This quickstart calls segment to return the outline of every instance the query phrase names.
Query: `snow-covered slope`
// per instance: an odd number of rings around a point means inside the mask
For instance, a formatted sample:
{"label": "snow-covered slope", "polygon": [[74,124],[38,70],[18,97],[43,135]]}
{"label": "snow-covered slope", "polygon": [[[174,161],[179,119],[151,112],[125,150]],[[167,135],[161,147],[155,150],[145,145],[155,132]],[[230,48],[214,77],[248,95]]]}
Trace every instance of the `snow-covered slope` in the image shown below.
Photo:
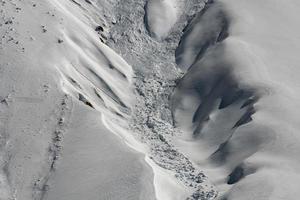
{"label": "snow-covered slope", "polygon": [[151,200],[155,199],[151,169],[144,161],[142,154],[138,154],[132,150],[128,148],[124,142],[120,142],[102,123],[101,117],[99,113],[81,105],[77,102],[74,107],[70,121],[70,128],[66,131],[64,139],[64,147],[61,153],[62,157],[61,161],[55,172],[48,181],[50,187],[44,199],[51,200],[62,199],[60,200],[103,199],[140,199]]}
{"label": "snow-covered slope", "polygon": [[[299,82],[297,78],[300,72],[298,68],[299,58],[296,52],[299,52],[299,21],[297,16],[300,8],[297,1],[248,1],[215,1],[210,4],[201,16],[195,18],[186,30],[178,51],[178,64],[188,72],[180,82],[173,97],[174,115],[178,125],[184,129],[183,139],[178,140],[178,147],[182,149],[196,162],[200,165],[219,189],[221,199],[298,199],[299,195],[298,185],[299,179],[299,160],[298,156],[300,135],[298,134],[300,118],[296,109],[299,105]],[[194,38],[198,36],[202,36],[198,41]]]}
{"label": "snow-covered slope", "polygon": [[[133,199],[155,199],[152,182],[153,178],[152,172],[143,160],[142,155],[132,151],[105,125],[105,120],[116,123],[114,129],[121,128],[128,114],[128,108],[132,102],[133,93],[131,89],[132,69],[124,60],[101,42],[89,18],[85,18],[78,5],[68,1],[39,1],[35,2],[19,1],[1,1],[1,67],[1,187],[0,199],[73,199],[77,198],[93,199],[97,198],[108,199]],[[100,112],[95,113],[93,108]],[[76,17],[71,13],[77,13]]]}
{"label": "snow-covered slope", "polygon": [[151,34],[157,38],[162,39],[166,37],[176,22],[179,15],[178,14],[179,9],[178,11],[179,4],[178,6],[179,1],[175,0],[149,0],[146,5],[146,13],[145,18],[147,26],[148,29]]}
{"label": "snow-covered slope", "polygon": [[113,0],[0,0],[0,142],[0,199],[8,200],[101,199],[117,200],[121,199],[196,200],[218,199],[223,200],[298,199],[300,137],[298,133],[300,119],[297,110],[299,104],[298,55],[300,48],[298,13],[300,9],[300,4],[294,0],[237,1],[231,0],[137,0],[133,1]]}

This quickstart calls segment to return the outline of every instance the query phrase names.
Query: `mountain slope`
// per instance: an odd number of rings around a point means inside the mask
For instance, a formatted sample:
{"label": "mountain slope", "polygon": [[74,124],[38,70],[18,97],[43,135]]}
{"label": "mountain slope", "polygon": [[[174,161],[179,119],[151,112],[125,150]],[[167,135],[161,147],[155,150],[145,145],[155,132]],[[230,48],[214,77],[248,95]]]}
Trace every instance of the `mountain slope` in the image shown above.
{"label": "mountain slope", "polygon": [[46,0],[42,1],[0,0],[0,32],[1,36],[0,51],[0,130],[1,142],[0,199],[42,200],[63,199],[128,199],[199,200],[218,199],[222,200],[239,199],[297,199],[299,175],[299,117],[297,112],[299,83],[298,79],[299,26],[298,13],[300,6],[295,0],[280,1],[274,0],[259,1],[207,0],[139,0],[133,1],[111,0]]}
{"label": "mountain slope", "polygon": [[[178,148],[182,149],[193,161],[199,164],[219,190],[221,199],[298,199],[298,192],[296,184],[299,180],[299,160],[296,152],[299,152],[299,136],[297,132],[300,118],[294,108],[298,106],[298,81],[296,77],[299,72],[297,67],[299,60],[295,52],[299,52],[299,29],[297,25],[299,21],[296,16],[300,8],[298,3],[294,1],[283,2],[279,1],[213,1],[187,28],[178,50],[178,65],[188,71],[178,85],[173,97],[173,109],[176,123],[184,130],[183,139],[178,139]],[[195,36],[201,36],[199,40],[195,40]]]}

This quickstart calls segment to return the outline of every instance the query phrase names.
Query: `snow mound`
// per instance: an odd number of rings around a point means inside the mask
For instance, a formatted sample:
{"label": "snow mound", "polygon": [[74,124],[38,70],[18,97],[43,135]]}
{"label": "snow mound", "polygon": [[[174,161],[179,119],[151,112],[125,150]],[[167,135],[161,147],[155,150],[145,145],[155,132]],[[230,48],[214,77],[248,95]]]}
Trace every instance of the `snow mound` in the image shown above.
{"label": "snow mound", "polygon": [[145,18],[146,26],[151,36],[152,36],[158,39],[164,39],[168,34],[176,22],[178,17],[177,0],[149,0],[146,5],[146,14]]}
{"label": "snow mound", "polygon": [[209,47],[210,47],[214,44],[219,42],[227,36],[227,31],[229,23],[229,19],[224,12],[220,3],[216,2],[217,3],[207,3],[206,7],[194,17],[192,21],[185,28],[184,33],[179,44],[175,54],[176,58],[176,62],[182,70],[186,70],[195,62],[201,58]]}
{"label": "snow mound", "polygon": [[187,156],[199,165],[217,187],[219,191],[219,198],[228,200],[273,199],[299,199],[299,191],[296,186],[300,179],[298,171],[300,164],[296,152],[300,151],[299,140],[299,116],[294,108],[299,106],[299,79],[294,75],[300,73],[298,68],[299,56],[294,52],[299,52],[299,38],[299,21],[295,19],[300,6],[296,1],[281,2],[267,1],[263,3],[259,1],[243,1],[225,0],[223,1],[214,1],[188,25],[177,51],[177,62],[180,68],[186,71],[185,75],[179,82],[172,98],[173,114],[177,126],[182,127],[183,133],[177,142],[178,148],[185,152]]}

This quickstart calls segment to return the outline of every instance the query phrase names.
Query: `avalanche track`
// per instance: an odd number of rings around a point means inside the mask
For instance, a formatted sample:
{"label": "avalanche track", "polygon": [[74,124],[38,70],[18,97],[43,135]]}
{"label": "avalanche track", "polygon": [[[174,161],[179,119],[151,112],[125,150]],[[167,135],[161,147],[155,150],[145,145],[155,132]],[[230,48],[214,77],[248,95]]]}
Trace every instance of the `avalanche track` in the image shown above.
{"label": "avalanche track", "polygon": [[[299,117],[295,108],[299,107],[299,87],[296,67],[300,61],[294,52],[300,52],[297,46],[300,25],[297,19],[300,4],[290,0],[285,3],[275,0],[266,0],[264,4],[257,0],[189,0],[51,0],[39,1],[1,0],[0,23],[1,42],[0,55],[0,112],[1,116],[0,131],[0,199],[28,200],[81,199],[206,200],[297,199],[299,176]],[[284,15],[273,15],[284,10]],[[288,21],[299,26],[289,26]]]}

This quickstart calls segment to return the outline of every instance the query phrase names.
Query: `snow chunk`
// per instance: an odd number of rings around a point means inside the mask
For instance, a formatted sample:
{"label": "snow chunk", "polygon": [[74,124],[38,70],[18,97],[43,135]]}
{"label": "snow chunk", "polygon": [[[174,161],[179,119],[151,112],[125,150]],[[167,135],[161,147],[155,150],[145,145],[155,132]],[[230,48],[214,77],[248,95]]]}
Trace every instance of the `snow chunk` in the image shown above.
{"label": "snow chunk", "polygon": [[156,38],[158,39],[162,39],[166,37],[176,22],[178,17],[177,1],[171,0],[149,0],[146,6],[146,13],[145,20],[146,26],[151,36]]}

